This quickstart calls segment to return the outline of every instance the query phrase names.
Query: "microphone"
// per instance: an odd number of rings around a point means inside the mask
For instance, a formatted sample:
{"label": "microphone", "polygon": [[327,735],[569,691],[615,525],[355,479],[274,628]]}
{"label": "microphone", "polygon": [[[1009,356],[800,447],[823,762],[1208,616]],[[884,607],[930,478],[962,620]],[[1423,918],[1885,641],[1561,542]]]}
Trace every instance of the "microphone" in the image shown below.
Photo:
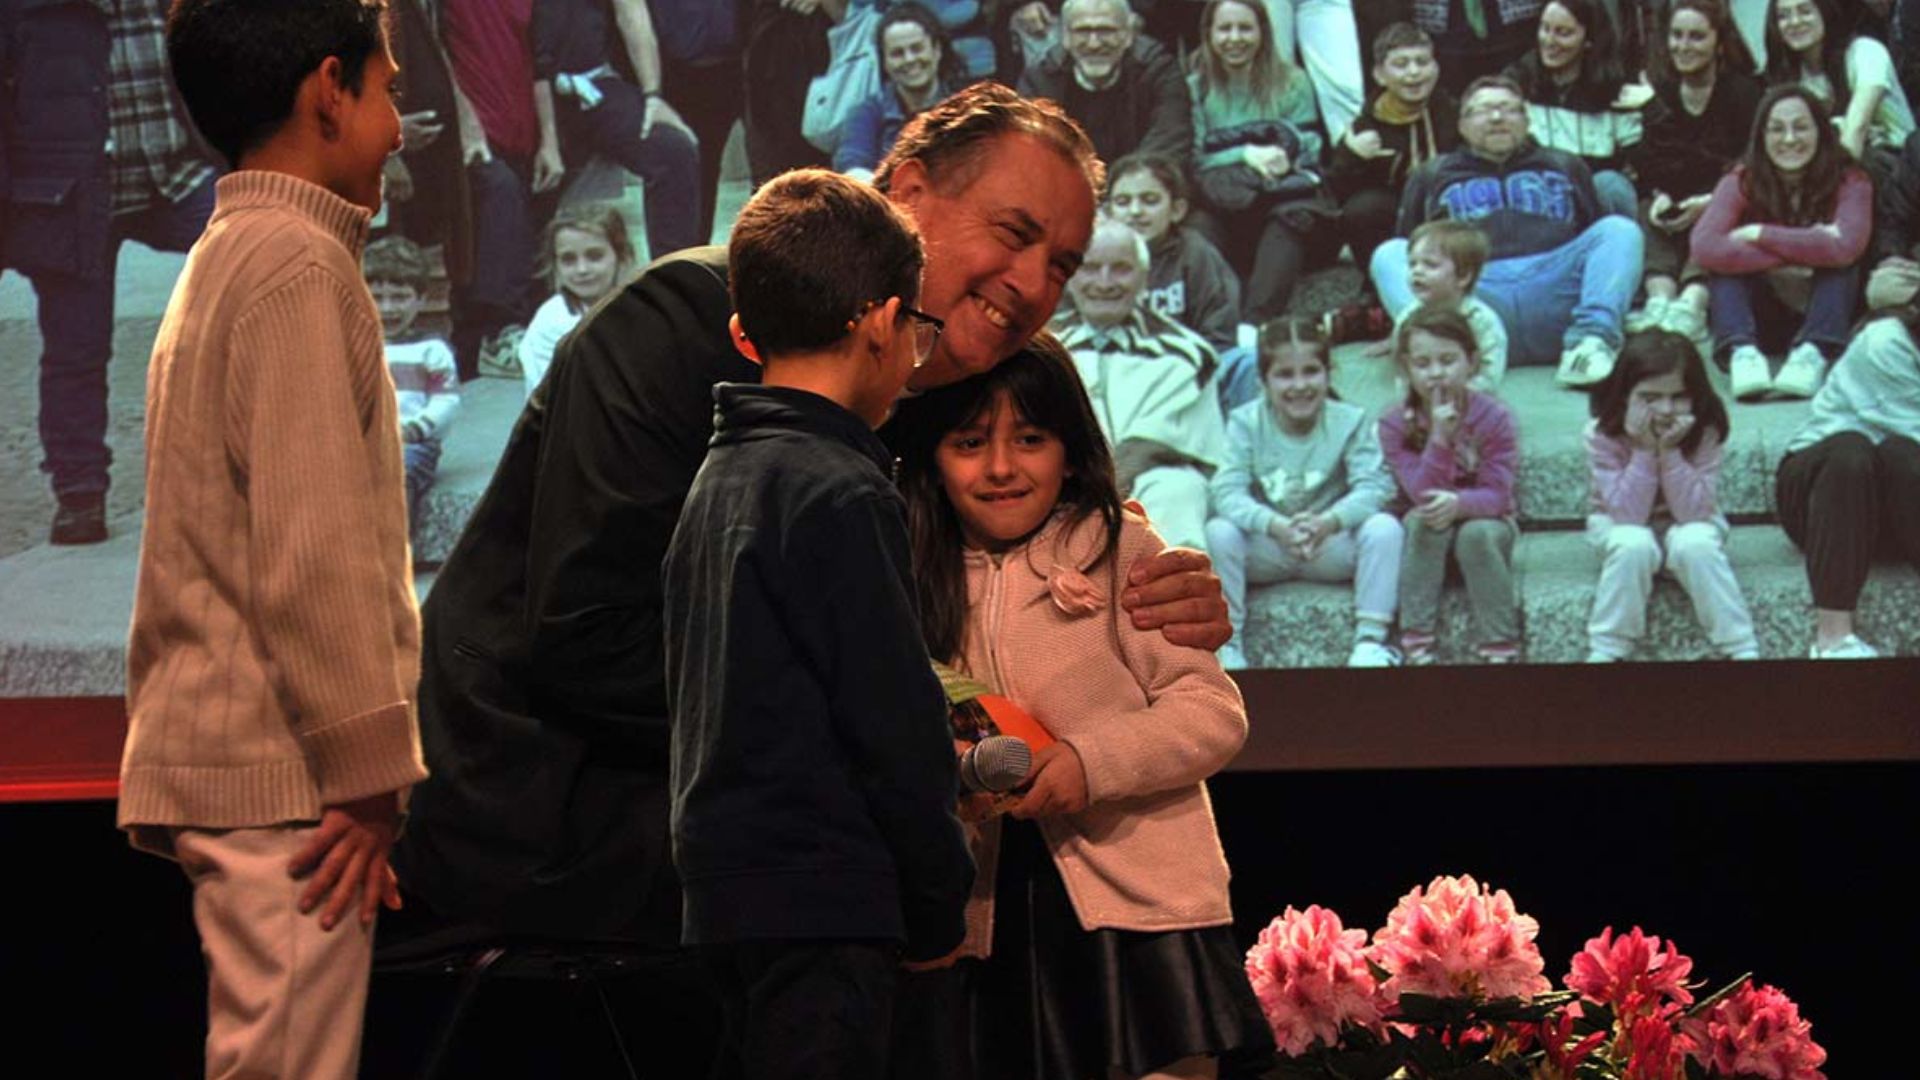
{"label": "microphone", "polygon": [[1010,791],[1024,780],[1032,763],[1032,753],[1027,742],[1015,736],[997,735],[984,738],[960,755],[959,772],[963,789],[970,793],[1001,794]]}

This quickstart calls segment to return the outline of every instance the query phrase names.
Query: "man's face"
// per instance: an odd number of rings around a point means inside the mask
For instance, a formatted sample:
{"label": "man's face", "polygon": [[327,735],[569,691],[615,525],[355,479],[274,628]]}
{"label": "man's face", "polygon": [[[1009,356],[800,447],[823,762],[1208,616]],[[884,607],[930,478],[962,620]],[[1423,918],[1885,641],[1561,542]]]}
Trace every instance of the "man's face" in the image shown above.
{"label": "man's face", "polygon": [[343,90],[338,115],[337,180],[329,187],[346,200],[377,213],[382,203],[385,159],[401,148],[401,124],[393,93],[397,69],[384,40],[366,62],[357,94],[350,86]]}
{"label": "man's face", "polygon": [[1460,129],[1463,140],[1474,153],[1497,160],[1503,160],[1517,151],[1528,135],[1529,122],[1524,103],[1518,95],[1503,87],[1484,87],[1463,103],[1460,121]]}
{"label": "man's face", "polygon": [[1097,0],[1091,3],[1075,5],[1065,19],[1064,50],[1072,60],[1078,74],[1089,83],[1102,85],[1111,78],[1132,43],[1133,33],[1130,13],[1124,5],[1106,0]]}
{"label": "man's face", "polygon": [[1146,283],[1146,271],[1139,258],[1137,236],[1125,225],[1109,221],[1099,226],[1087,251],[1085,261],[1068,284],[1077,312],[1092,326],[1103,329],[1119,324],[1129,317]]}
{"label": "man's face", "polygon": [[1092,229],[1094,197],[1084,173],[1058,150],[1028,135],[1005,135],[985,150],[971,183],[957,191],[939,191],[916,160],[901,166],[890,186],[890,196],[916,219],[927,252],[920,307],[947,324],[931,359],[916,372],[912,385],[919,390],[950,383],[987,370],[1020,349],[1050,319],[1068,280],[1079,266]]}

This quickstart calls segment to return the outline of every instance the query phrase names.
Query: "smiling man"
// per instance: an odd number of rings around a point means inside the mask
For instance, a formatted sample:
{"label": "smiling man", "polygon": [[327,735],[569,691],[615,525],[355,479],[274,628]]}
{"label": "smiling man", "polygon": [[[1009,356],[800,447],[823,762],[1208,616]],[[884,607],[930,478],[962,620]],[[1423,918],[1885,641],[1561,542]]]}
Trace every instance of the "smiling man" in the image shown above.
{"label": "smiling man", "polygon": [[1184,162],[1191,156],[1194,141],[1191,99],[1176,58],[1156,42],[1136,35],[1131,11],[1124,0],[1066,0],[1061,9],[1062,43],[1021,75],[1020,93],[1056,101],[1086,130],[1100,156],[1108,162],[1136,152],[1168,154]]}

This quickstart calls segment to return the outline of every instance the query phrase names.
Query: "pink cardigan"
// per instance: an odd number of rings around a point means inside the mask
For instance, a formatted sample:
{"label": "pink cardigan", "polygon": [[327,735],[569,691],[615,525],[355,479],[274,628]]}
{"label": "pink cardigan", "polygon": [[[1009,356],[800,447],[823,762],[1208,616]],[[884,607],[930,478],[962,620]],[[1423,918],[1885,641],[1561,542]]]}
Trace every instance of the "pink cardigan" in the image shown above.
{"label": "pink cardigan", "polygon": [[1722,447],[1715,432],[1705,431],[1691,458],[1675,450],[1660,454],[1633,446],[1628,440],[1607,435],[1594,422],[1589,424],[1586,437],[1592,474],[1591,505],[1596,513],[1607,515],[1619,524],[1645,525],[1662,502],[1676,523],[1718,520],[1716,491],[1722,463]]}
{"label": "pink cardigan", "polygon": [[[1086,772],[1090,805],[1082,812],[1038,821],[1083,927],[1148,931],[1187,929],[1231,923],[1227,868],[1203,781],[1231,761],[1246,739],[1247,720],[1240,692],[1210,652],[1169,644],[1158,631],[1137,631],[1114,599],[1111,563],[1085,573],[1100,606],[1094,610],[1056,599],[1048,578],[1092,562],[1100,547],[1101,530],[1090,522],[1065,535],[1058,518],[1025,546],[994,559],[981,551],[967,554],[969,609],[964,666],[1026,710],[1078,753]],[[977,830],[975,847],[979,871],[968,912],[967,955],[988,953],[1000,824],[996,820]],[[1140,557],[1158,552],[1165,544],[1144,522],[1130,516],[1123,524],[1116,569],[1123,575]]]}
{"label": "pink cardigan", "polygon": [[1737,167],[1722,177],[1690,235],[1690,255],[1704,270],[1721,275],[1757,274],[1784,266],[1835,268],[1850,266],[1863,256],[1872,235],[1873,186],[1867,175],[1857,168],[1846,168],[1837,198],[1834,220],[1837,232],[1824,226],[1794,227],[1762,222],[1759,240],[1749,243],[1732,240],[1731,233],[1743,224],[1756,224],[1748,219],[1748,205],[1741,184],[1745,168]]}

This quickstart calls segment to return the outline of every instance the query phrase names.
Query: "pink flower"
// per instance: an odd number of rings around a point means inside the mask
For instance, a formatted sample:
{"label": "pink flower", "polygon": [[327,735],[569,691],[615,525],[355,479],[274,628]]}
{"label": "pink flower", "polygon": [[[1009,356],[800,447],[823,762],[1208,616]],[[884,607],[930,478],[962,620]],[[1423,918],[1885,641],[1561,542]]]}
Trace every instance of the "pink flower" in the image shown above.
{"label": "pink flower", "polygon": [[1413,992],[1445,997],[1525,997],[1546,991],[1551,984],[1541,975],[1545,963],[1534,941],[1538,933],[1538,921],[1517,912],[1506,890],[1486,892],[1471,876],[1437,877],[1424,889],[1417,887],[1401,899],[1388,918],[1387,925],[1376,933],[1371,957],[1391,974],[1382,991],[1393,1001],[1403,992]]}
{"label": "pink flower", "polygon": [[1623,1080],[1680,1080],[1684,1075],[1684,1039],[1677,1039],[1671,1020],[1660,1016],[1645,1016],[1634,1021],[1629,1030],[1629,1054]]}
{"label": "pink flower", "polygon": [[1660,937],[1645,935],[1639,927],[1616,938],[1610,926],[1599,936],[1588,941],[1582,951],[1573,957],[1570,970],[1564,984],[1592,1002],[1611,1006],[1616,1015],[1626,1019],[1656,1010],[1664,1003],[1691,1004],[1694,999],[1686,983],[1693,961],[1677,952],[1670,941],[1663,951]]}
{"label": "pink flower", "polygon": [[1302,1055],[1317,1042],[1330,1047],[1338,1043],[1341,1029],[1349,1023],[1379,1031],[1381,1006],[1375,979],[1365,961],[1365,930],[1345,930],[1337,914],[1314,904],[1301,913],[1290,906],[1262,931],[1244,961],[1247,975],[1281,1050],[1288,1055]]}
{"label": "pink flower", "polygon": [[1688,1052],[1715,1076],[1759,1077],[1768,1080],[1826,1080],[1819,1067],[1826,1060],[1827,1052],[1810,1038],[1810,1023],[1800,1018],[1796,1005],[1776,988],[1748,983],[1701,1015],[1682,1022],[1683,1033],[1691,1042]]}

